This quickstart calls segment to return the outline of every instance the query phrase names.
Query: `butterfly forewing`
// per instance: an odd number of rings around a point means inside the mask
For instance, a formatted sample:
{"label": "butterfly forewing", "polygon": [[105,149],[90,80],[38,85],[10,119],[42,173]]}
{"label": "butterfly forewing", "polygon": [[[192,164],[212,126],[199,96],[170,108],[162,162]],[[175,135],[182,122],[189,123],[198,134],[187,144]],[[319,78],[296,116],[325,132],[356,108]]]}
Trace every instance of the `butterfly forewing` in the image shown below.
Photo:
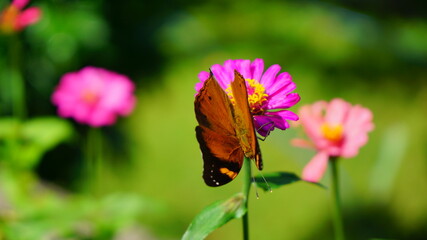
{"label": "butterfly forewing", "polygon": [[235,131],[232,122],[232,104],[226,94],[222,89],[216,80],[214,79],[212,73],[208,80],[206,80],[202,88],[196,96],[195,103],[195,111],[197,120],[200,126],[206,127],[214,131],[220,132],[226,135],[235,135]]}
{"label": "butterfly forewing", "polygon": [[233,118],[235,123],[235,130],[238,138],[239,138],[241,147],[244,152],[246,157],[250,158],[255,160],[255,164],[259,170],[262,170],[262,160],[260,151],[255,131],[253,122],[253,118],[250,111],[250,107],[248,101],[248,97],[245,79],[235,70],[235,76],[234,80],[231,85],[233,96],[234,101],[235,101],[233,114],[234,114]]}

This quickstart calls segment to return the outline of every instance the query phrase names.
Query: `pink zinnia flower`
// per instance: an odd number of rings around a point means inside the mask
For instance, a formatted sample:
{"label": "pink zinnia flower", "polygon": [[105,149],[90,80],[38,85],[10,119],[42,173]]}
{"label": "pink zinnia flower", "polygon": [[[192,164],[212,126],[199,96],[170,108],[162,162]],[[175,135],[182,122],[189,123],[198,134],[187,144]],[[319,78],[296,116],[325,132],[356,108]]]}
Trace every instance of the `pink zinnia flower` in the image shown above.
{"label": "pink zinnia flower", "polygon": [[114,124],[118,115],[124,116],[130,114],[134,107],[136,99],[133,94],[135,86],[129,78],[123,75],[100,68],[92,67],[86,67],[79,71],[65,74],[61,79],[60,82],[52,96],[52,101],[58,108],[58,114],[62,117],[73,117],[77,122],[89,125],[95,127],[105,126]]}
{"label": "pink zinnia flower", "polygon": [[334,99],[329,103],[322,101],[301,107],[299,114],[301,124],[311,141],[300,139],[294,139],[292,142],[294,146],[313,148],[317,150],[317,154],[312,159],[303,170],[302,177],[305,181],[317,182],[321,179],[327,167],[328,161],[331,157],[339,157],[350,158],[357,155],[360,147],[366,144],[368,140],[368,134],[374,127],[372,120],[373,116],[370,110],[359,105],[352,106],[351,104],[341,99]]}
{"label": "pink zinnia flower", "polygon": [[[226,60],[223,65],[217,64],[213,65],[210,69],[220,85],[228,94],[232,99],[230,84],[234,79],[234,70],[236,70],[246,79],[246,83],[248,95],[248,100],[254,120],[254,124],[259,134],[265,137],[275,128],[284,130],[290,127],[287,120],[297,121],[299,116],[287,109],[299,102],[300,96],[296,93],[290,93],[296,89],[296,85],[292,80],[290,74],[286,72],[279,73],[282,68],[278,65],[271,65],[264,73],[264,63],[262,59],[255,59],[254,61],[246,60]],[[202,88],[203,84],[209,77],[209,73],[205,71],[201,71],[198,76],[201,82],[197,83],[195,87],[197,92]]]}
{"label": "pink zinnia flower", "polygon": [[13,0],[11,4],[3,11],[0,14],[0,30],[6,33],[11,33],[19,31],[23,29],[27,26],[35,23],[40,20],[41,14],[41,10],[36,7],[31,7],[27,9],[23,10],[24,7],[28,4],[29,0]]}

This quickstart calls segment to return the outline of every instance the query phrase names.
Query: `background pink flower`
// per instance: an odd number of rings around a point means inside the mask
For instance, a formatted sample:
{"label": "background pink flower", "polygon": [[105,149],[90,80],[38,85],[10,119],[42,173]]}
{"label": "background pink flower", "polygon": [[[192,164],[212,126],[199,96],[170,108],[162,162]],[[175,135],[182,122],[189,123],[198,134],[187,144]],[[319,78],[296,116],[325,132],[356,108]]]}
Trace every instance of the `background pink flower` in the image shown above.
{"label": "background pink flower", "polygon": [[6,33],[10,33],[19,31],[23,29],[27,26],[38,22],[41,16],[41,10],[36,7],[31,7],[27,9],[23,10],[24,7],[28,4],[29,0],[14,0],[5,10],[0,13],[0,30]]}
{"label": "background pink flower", "polygon": [[[248,92],[248,101],[251,108],[251,112],[254,118],[254,124],[259,134],[265,137],[275,128],[284,130],[290,127],[287,120],[298,121],[298,116],[294,113],[286,109],[290,108],[300,101],[300,96],[296,93],[291,93],[296,89],[296,85],[293,81],[289,73],[285,72],[279,73],[282,68],[278,65],[271,65],[264,73],[264,63],[262,59],[255,59],[254,61],[246,60],[226,60],[223,65],[217,64],[213,65],[210,69],[220,85],[232,98],[229,86],[234,79],[234,70],[236,70],[245,78]],[[203,84],[209,77],[209,72],[203,71],[198,74],[200,82],[196,84],[195,88],[197,92],[202,88]]]}
{"label": "background pink flower", "polygon": [[61,79],[59,84],[54,92],[52,96],[52,101],[58,108],[58,114],[63,117],[73,117],[77,122],[87,124],[94,127],[106,126],[114,124],[118,115],[126,115],[130,114],[134,107],[136,99],[133,93],[135,88],[133,83],[130,79],[123,75],[100,68],[92,67],[86,67],[79,71],[65,74]]}
{"label": "background pink flower", "polygon": [[327,167],[327,164],[330,157],[339,157],[350,158],[357,155],[360,147],[366,144],[368,140],[368,132],[372,131],[374,127],[372,120],[373,116],[370,110],[359,105],[352,106],[351,104],[341,99],[334,99],[329,103],[322,101],[301,107],[299,114],[300,118],[300,122],[305,132],[311,141],[300,139],[295,139],[292,141],[293,145],[301,147],[313,148],[317,150],[317,153],[309,163],[303,170],[302,178],[307,181],[317,182],[321,179]]}

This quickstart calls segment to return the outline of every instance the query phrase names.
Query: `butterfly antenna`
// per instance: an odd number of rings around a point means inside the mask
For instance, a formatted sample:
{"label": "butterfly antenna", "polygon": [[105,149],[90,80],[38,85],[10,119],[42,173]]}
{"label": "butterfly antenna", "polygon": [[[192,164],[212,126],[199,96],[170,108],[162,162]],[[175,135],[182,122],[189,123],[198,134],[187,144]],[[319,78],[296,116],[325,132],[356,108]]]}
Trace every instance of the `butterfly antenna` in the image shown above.
{"label": "butterfly antenna", "polygon": [[265,178],[261,172],[261,171],[258,170],[259,173],[266,184],[268,188],[269,192],[272,192],[272,190],[271,186],[270,186]]}

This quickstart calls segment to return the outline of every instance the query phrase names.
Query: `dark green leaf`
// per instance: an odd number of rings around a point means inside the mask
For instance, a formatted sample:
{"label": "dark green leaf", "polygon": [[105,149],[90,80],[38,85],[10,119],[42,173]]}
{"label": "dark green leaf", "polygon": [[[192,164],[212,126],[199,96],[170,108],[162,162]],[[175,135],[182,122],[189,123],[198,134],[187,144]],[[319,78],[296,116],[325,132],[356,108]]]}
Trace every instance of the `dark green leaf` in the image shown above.
{"label": "dark green leaf", "polygon": [[218,201],[210,205],[204,209],[195,217],[185,233],[182,240],[194,240],[203,239],[209,234],[216,229],[222,226],[229,221],[233,219],[242,217],[247,209],[243,206],[244,198],[243,194],[239,193],[228,199],[224,201]]}
{"label": "dark green leaf", "polygon": [[[293,173],[287,172],[276,172],[272,173],[268,173],[264,175],[264,179],[262,176],[257,176],[255,177],[255,181],[258,187],[262,188],[265,191],[269,191],[280,187],[286,185],[299,181],[305,181],[300,178],[300,177]],[[321,187],[325,188],[324,186],[319,183],[316,183],[308,182],[317,185]]]}

